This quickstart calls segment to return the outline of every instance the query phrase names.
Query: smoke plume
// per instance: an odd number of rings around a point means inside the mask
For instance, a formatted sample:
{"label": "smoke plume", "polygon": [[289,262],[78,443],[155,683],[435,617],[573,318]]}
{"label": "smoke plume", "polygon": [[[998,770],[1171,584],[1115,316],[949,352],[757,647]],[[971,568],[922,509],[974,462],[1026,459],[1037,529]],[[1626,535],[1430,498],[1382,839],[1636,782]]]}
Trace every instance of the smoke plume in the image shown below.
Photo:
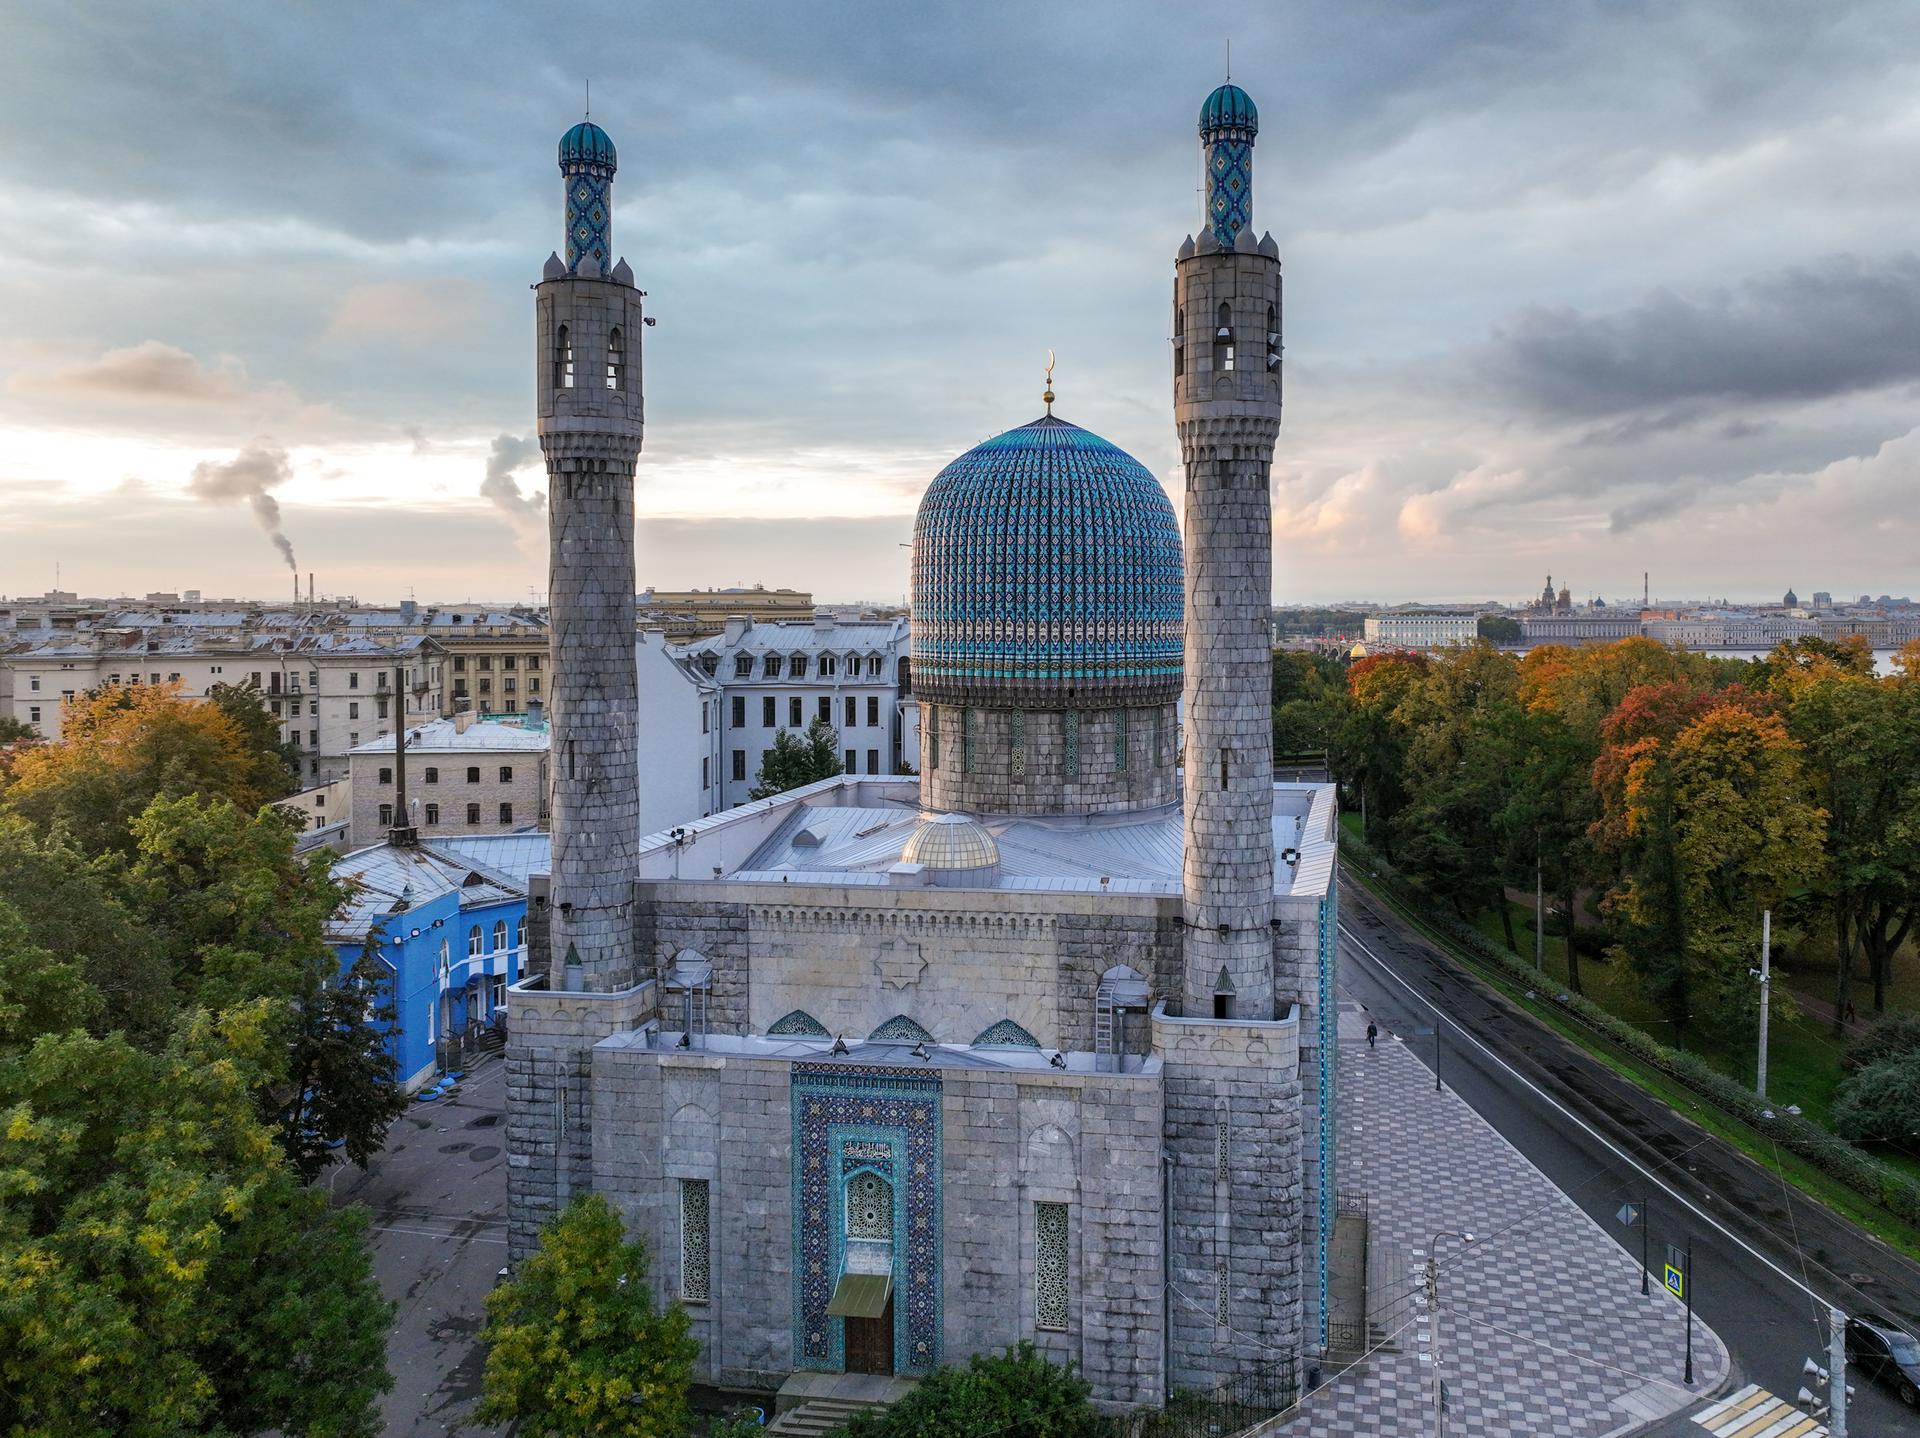
{"label": "smoke plume", "polygon": [[292,467],[287,451],[276,447],[248,446],[227,462],[206,461],[195,466],[188,488],[195,497],[213,502],[244,499],[289,568],[298,570],[291,543],[282,531],[280,503],[268,490],[292,477]]}
{"label": "smoke plume", "polygon": [[544,509],[545,493],[537,490],[523,494],[514,473],[540,458],[538,440],[532,436],[518,437],[502,432],[493,442],[480,491],[490,502],[517,521],[524,521],[538,517]]}

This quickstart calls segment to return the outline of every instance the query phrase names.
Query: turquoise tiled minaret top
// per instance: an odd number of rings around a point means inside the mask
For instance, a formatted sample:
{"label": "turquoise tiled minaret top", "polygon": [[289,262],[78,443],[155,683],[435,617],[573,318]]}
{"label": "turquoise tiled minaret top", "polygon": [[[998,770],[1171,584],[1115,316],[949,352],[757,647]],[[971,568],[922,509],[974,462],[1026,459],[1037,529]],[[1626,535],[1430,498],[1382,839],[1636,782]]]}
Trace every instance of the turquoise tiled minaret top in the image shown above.
{"label": "turquoise tiled minaret top", "polygon": [[1239,232],[1252,222],[1252,150],[1258,130],[1258,110],[1245,91],[1229,82],[1215,89],[1207,98],[1200,113],[1199,126],[1207,174],[1206,221],[1223,249],[1231,249]]}
{"label": "turquoise tiled minaret top", "polygon": [[1062,709],[1171,702],[1181,692],[1183,575],[1180,534],[1167,495],[1146,467],[1106,440],[1050,414],[977,445],[945,467],[930,486],[918,511],[913,550],[912,683],[922,701],[1013,708]]}
{"label": "turquoise tiled minaret top", "polygon": [[611,269],[611,183],[618,166],[615,147],[609,136],[598,125],[583,120],[564,133],[559,145],[559,166],[565,180],[566,266],[568,274],[577,273],[581,260],[593,255],[604,279]]}

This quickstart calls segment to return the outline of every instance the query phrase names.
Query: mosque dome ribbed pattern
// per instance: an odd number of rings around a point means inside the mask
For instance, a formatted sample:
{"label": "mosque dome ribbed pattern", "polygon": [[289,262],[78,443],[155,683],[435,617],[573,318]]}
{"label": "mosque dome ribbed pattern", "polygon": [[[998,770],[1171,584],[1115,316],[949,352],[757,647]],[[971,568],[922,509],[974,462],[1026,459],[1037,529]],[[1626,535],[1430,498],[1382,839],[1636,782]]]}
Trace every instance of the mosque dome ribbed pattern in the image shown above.
{"label": "mosque dome ribbed pattern", "polygon": [[560,164],[579,163],[602,165],[611,170],[617,166],[617,155],[613,142],[603,129],[590,121],[582,121],[569,128],[561,138],[558,155]]}
{"label": "mosque dome ribbed pattern", "polygon": [[1218,87],[1206,97],[1199,118],[1199,128],[1203,136],[1210,132],[1225,129],[1239,129],[1254,135],[1258,130],[1258,115],[1256,106],[1250,96],[1238,86],[1228,83]]}
{"label": "mosque dome ribbed pattern", "polygon": [[919,508],[913,552],[912,676],[915,693],[925,702],[1056,709],[1169,702],[1181,692],[1183,651],[1181,542],[1170,501],[1150,472],[1131,456],[1097,435],[1050,415],[986,441],[947,465],[931,484]]}

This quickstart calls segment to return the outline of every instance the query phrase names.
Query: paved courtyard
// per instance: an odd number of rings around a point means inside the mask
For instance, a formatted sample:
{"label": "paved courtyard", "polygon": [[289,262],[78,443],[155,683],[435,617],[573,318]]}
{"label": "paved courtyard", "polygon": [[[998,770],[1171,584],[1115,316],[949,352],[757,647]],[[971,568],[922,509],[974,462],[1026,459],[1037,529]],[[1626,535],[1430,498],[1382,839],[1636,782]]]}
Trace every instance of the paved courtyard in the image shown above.
{"label": "paved courtyard", "polygon": [[1396,1292],[1369,1294],[1369,1313],[1398,1349],[1383,1349],[1310,1395],[1300,1413],[1271,1431],[1314,1438],[1375,1438],[1433,1432],[1435,1351],[1423,1282],[1428,1247],[1440,1229],[1474,1235],[1471,1248],[1459,1237],[1440,1238],[1438,1369],[1448,1388],[1446,1431],[1484,1438],[1596,1438],[1632,1430],[1690,1405],[1722,1384],[1729,1367],[1725,1348],[1702,1322],[1694,1321],[1695,1384],[1681,1386],[1685,1310],[1658,1285],[1643,1298],[1638,1263],[1451,1091],[1434,1093],[1432,1074],[1398,1037],[1382,1032],[1374,1050],[1365,1043],[1365,1016],[1350,1001],[1342,1003],[1339,1110],[1342,1190],[1369,1194],[1372,1247],[1399,1246],[1405,1275]]}
{"label": "paved courtyard", "polygon": [[385,1149],[366,1173],[344,1165],[328,1176],[336,1202],[360,1202],[370,1210],[370,1239],[383,1292],[399,1306],[389,1336],[389,1365],[396,1383],[381,1405],[387,1438],[438,1438],[449,1433],[484,1434],[500,1430],[469,1426],[467,1416],[479,1396],[483,1356],[479,1341],[485,1299],[506,1259],[504,1065],[494,1056],[477,1064],[455,1098],[412,1104],[393,1126]]}

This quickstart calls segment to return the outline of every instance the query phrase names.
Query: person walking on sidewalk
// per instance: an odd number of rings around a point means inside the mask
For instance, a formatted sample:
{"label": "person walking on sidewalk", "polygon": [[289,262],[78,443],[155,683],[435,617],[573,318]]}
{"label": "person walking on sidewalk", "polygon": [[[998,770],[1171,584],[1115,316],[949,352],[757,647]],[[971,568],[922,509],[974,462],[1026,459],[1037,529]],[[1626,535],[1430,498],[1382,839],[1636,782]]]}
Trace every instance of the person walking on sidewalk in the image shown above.
{"label": "person walking on sidewalk", "polygon": [[1376,1040],[1378,1031],[1377,1026],[1370,1017],[1367,1025],[1366,1036],[1370,1050],[1375,1047]]}

